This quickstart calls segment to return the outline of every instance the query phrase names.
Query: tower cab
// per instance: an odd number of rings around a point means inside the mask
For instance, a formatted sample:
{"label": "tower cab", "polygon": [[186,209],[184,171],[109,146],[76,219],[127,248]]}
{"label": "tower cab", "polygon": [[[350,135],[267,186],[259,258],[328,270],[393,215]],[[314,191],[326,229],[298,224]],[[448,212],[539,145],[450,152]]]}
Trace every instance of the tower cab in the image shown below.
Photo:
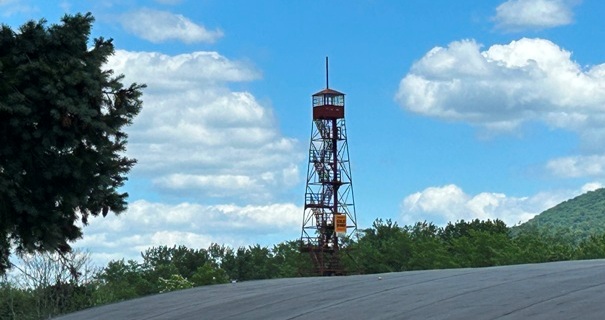
{"label": "tower cab", "polygon": [[313,119],[339,119],[344,118],[344,94],[334,90],[327,88],[312,96],[313,102]]}

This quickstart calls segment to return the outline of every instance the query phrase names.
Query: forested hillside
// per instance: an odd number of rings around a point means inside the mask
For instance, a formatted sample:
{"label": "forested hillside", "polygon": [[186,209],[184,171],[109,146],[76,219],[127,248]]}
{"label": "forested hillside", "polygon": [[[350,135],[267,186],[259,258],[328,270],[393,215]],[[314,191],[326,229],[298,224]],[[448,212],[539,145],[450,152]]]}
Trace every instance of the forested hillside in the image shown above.
{"label": "forested hillside", "polygon": [[521,225],[513,228],[513,234],[520,230],[527,230],[534,229],[540,232],[567,238],[574,241],[580,241],[588,238],[592,235],[600,235],[605,233],[605,188],[594,190],[574,198],[561,203],[543,212],[532,219]]}

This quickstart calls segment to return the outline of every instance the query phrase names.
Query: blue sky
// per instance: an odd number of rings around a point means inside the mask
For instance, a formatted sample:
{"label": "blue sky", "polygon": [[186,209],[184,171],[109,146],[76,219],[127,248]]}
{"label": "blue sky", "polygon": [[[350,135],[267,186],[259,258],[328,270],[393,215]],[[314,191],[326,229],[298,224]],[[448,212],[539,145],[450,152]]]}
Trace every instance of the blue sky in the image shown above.
{"label": "blue sky", "polygon": [[605,3],[594,0],[325,1],[169,0],[143,1],[66,1],[0,0],[0,20],[14,28],[31,19],[45,18],[55,24],[64,13],[92,12],[96,19],[92,35],[113,38],[117,51],[106,67],[126,75],[126,82],[146,83],[143,110],[129,131],[129,155],[140,160],[124,189],[130,194],[129,210],[121,215],[93,220],[76,246],[88,249],[99,263],[118,258],[136,258],[139,252],[151,246],[181,244],[193,247],[206,247],[213,242],[235,246],[254,244],[269,245],[299,237],[302,220],[307,154],[311,128],[311,95],[324,88],[324,57],[330,56],[330,86],[346,94],[346,117],[358,226],[367,229],[375,218],[392,219],[403,225],[425,220],[441,225],[461,219],[503,219],[509,226],[528,219],[555,204],[601,186],[605,172],[604,126],[605,122],[605,53],[603,19]]}

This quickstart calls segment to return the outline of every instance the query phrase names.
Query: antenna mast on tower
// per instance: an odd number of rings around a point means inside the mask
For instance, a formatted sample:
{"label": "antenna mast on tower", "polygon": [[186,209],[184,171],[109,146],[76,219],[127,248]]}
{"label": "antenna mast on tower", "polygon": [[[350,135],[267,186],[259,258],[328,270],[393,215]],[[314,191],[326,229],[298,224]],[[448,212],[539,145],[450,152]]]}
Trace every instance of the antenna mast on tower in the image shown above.
{"label": "antenna mast on tower", "polygon": [[329,87],[329,68],[328,57],[326,56],[325,64],[326,72],[326,89],[330,88]]}

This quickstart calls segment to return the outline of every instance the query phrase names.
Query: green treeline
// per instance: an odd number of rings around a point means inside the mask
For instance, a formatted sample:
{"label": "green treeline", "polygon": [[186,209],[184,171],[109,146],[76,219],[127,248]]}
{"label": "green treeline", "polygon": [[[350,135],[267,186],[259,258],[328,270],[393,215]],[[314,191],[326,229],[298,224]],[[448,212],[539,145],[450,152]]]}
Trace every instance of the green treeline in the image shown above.
{"label": "green treeline", "polygon": [[[150,248],[142,253],[142,261],[113,260],[101,269],[91,268],[89,254],[75,252],[68,263],[58,258],[48,255],[24,259],[16,275],[4,277],[0,284],[0,319],[41,319],[90,307],[144,296],[200,286],[250,280],[307,276],[313,275],[309,256],[299,253],[299,241],[287,241],[270,247],[254,246],[234,248],[213,244],[205,249],[195,249],[182,246]],[[390,220],[376,220],[371,227],[360,231],[358,240],[347,238],[347,254],[341,257],[348,274],[395,272],[413,270],[477,267],[569,260],[605,258],[605,234],[575,241],[566,236],[533,228],[512,231],[500,220],[486,220],[461,221],[441,227],[425,222],[401,227]]]}
{"label": "green treeline", "polygon": [[361,239],[358,243],[356,256],[360,270],[364,273],[375,273],[433,269],[481,267],[516,264],[536,263],[556,261],[605,258],[605,235],[590,237],[578,243],[567,236],[562,236],[558,233],[532,228],[527,228],[513,232],[500,220],[489,220],[485,221],[475,220],[469,222],[461,221],[449,224],[442,228],[431,223],[423,222],[410,226],[401,227],[391,221],[376,220],[371,228],[362,231]]}

